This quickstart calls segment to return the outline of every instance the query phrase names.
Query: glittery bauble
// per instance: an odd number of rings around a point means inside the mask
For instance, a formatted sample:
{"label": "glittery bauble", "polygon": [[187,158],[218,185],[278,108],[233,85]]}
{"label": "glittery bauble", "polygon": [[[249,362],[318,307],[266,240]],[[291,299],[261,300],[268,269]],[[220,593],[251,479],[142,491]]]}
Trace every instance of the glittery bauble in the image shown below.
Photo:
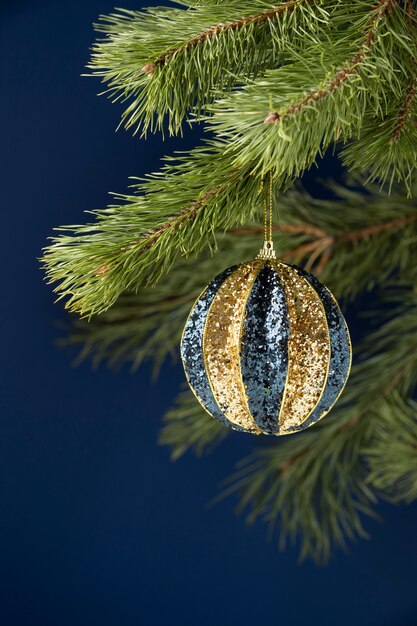
{"label": "glittery bauble", "polygon": [[275,260],[256,259],[227,269],[213,280],[197,299],[187,320],[181,343],[181,354],[188,381],[199,402],[214,418],[233,429],[258,434],[282,435],[302,430],[314,424],[330,410],[343,390],[351,366],[351,346],[347,325],[335,299],[328,289],[312,275],[295,266],[288,265]]}

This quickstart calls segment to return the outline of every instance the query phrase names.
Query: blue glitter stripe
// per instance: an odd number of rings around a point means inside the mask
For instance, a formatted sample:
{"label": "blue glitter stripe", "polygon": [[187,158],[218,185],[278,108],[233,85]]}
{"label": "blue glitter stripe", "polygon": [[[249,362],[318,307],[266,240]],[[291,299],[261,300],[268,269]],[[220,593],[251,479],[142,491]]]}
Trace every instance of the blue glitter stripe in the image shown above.
{"label": "blue glitter stripe", "polygon": [[323,415],[329,411],[338,398],[345,384],[349,374],[351,363],[351,350],[349,332],[343,315],[338,305],[330,292],[315,276],[300,269],[296,268],[302,276],[306,278],[317,292],[322,302],[326,315],[329,330],[331,350],[328,378],[321,399],[310,416],[300,427],[294,430],[301,430],[312,425],[320,419]]}
{"label": "blue glitter stripe", "polygon": [[204,363],[203,350],[203,332],[209,309],[220,287],[237,267],[233,266],[227,269],[216,277],[199,297],[191,311],[185,326],[180,347],[181,355],[187,379],[197,398],[208,413],[227,426],[236,430],[243,430],[227,419],[217,404],[210,386]]}
{"label": "blue glitter stripe", "polygon": [[267,434],[277,434],[279,427],[278,418],[286,380],[288,364],[288,348],[289,326],[285,294],[279,280],[279,276],[270,264],[266,263],[260,270],[256,278],[250,295],[247,302],[244,329],[241,346],[241,365],[242,377],[246,390],[249,408],[256,425]]}

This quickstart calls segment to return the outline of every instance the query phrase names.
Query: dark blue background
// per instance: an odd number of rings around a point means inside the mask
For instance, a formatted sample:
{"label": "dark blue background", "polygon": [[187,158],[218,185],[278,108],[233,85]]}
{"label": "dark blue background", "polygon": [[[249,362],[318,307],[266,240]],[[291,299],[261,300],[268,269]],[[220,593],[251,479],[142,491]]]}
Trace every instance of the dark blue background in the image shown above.
{"label": "dark blue background", "polygon": [[[320,569],[311,564],[297,565],[295,550],[280,554],[274,542],[267,543],[263,526],[247,529],[243,520],[232,513],[232,500],[207,510],[206,503],[216,492],[219,481],[230,472],[235,461],[253,446],[251,438],[235,434],[209,457],[198,461],[191,455],[171,465],[168,450],[155,445],[161,417],[182,379],[181,370],[166,366],[158,385],[151,385],[148,369],[133,376],[125,371],[115,375],[103,369],[93,374],[88,364],[71,370],[68,354],[56,348],[56,321],[67,319],[61,307],[53,305],[51,289],[43,284],[36,259],[53,226],[84,221],[83,210],[105,206],[108,191],[125,191],[128,175],[140,175],[158,167],[158,158],[180,144],[179,140],[162,143],[157,137],[144,144],[123,131],[114,134],[121,108],[95,96],[100,86],[94,78],[81,78],[94,35],[91,25],[99,13],[113,10],[108,0],[25,1],[0,4],[1,245],[2,343],[0,454],[0,621],[3,626],[166,626],[250,626],[257,624],[344,626],[410,626],[417,623],[416,575],[417,571],[416,505],[405,508],[380,507],[385,522],[365,522],[373,538],[353,546],[348,557],[339,553],[329,567]],[[124,8],[138,8],[134,1],[122,1]]]}

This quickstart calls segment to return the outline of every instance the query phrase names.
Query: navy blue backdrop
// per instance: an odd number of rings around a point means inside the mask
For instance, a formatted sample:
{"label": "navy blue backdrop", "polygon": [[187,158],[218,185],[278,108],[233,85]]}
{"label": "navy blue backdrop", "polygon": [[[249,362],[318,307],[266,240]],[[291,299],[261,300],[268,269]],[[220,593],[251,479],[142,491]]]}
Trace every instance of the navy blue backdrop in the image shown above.
{"label": "navy blue backdrop", "polygon": [[[139,175],[157,168],[159,157],[188,142],[152,140],[144,144],[122,131],[115,133],[121,108],[96,95],[100,86],[94,78],[81,78],[94,36],[91,24],[99,14],[113,10],[110,0],[23,1],[0,4],[1,247],[1,327],[2,337],[0,451],[0,621],[3,626],[213,626],[250,626],[257,624],[344,626],[410,626],[417,623],[416,575],[417,571],[417,505],[404,508],[379,507],[385,522],[365,521],[373,540],[353,545],[348,556],[339,553],[327,569],[308,564],[298,565],[294,549],[280,555],[274,542],[267,542],[263,526],[248,529],[241,518],[233,514],[232,500],[208,509],[205,504],[215,494],[220,480],[231,471],[235,460],[250,451],[253,441],[245,435],[233,435],[209,457],[197,461],[191,454],[172,465],[168,450],[155,444],[162,414],[183,378],[181,369],[166,366],[158,383],[152,386],[147,368],[132,376],[127,370],[115,375],[103,368],[94,373],[88,364],[71,369],[69,355],[56,348],[57,323],[67,318],[61,307],[53,305],[52,290],[43,283],[36,258],[54,226],[86,220],[83,211],[106,205],[109,191],[125,191],[128,175]],[[122,7],[137,8],[135,1],[123,0]]]}

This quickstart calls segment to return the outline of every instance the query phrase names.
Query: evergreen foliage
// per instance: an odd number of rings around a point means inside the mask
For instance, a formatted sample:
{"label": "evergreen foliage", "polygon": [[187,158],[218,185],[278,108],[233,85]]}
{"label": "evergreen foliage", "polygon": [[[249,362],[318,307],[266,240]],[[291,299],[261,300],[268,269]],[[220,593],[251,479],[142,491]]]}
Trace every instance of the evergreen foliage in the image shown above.
{"label": "evergreen foliage", "polygon": [[[371,289],[390,313],[373,313],[380,325],[355,352],[359,355],[343,397],[325,420],[307,432],[263,445],[239,466],[224,493],[237,493],[250,522],[259,518],[280,529],[282,546],[287,540],[299,542],[301,554],[326,562],[334,545],[344,547],[349,539],[364,535],[363,514],[373,515],[378,497],[409,502],[417,496],[417,434],[416,403],[412,400],[417,377],[417,309],[415,248],[417,237],[417,129],[416,2],[393,0],[286,0],[274,5],[258,0],[201,0],[173,8],[153,8],[142,12],[122,11],[101,19],[97,29],[105,36],[94,45],[90,70],[102,79],[111,98],[125,102],[122,124],[143,136],[150,132],[181,133],[184,123],[204,122],[211,137],[189,152],[168,157],[160,171],[134,181],[129,194],[116,196],[112,205],[96,212],[94,223],[62,228],[46,249],[43,260],[47,276],[68,309],[92,320],[78,320],[67,342],[81,346],[80,357],[118,365],[129,361],[135,369],[150,358],[157,369],[168,355],[176,356],[180,335],[192,302],[214,275],[226,267],[254,256],[261,243],[262,180],[271,172],[276,203],[275,236],[279,256],[313,271],[346,304]],[[199,455],[225,438],[229,432],[207,415],[186,390],[166,416],[160,442],[171,446],[174,459],[191,449]],[[323,202],[292,183],[330,147],[338,151],[347,168],[357,172],[347,185],[330,185],[334,198]]]}

